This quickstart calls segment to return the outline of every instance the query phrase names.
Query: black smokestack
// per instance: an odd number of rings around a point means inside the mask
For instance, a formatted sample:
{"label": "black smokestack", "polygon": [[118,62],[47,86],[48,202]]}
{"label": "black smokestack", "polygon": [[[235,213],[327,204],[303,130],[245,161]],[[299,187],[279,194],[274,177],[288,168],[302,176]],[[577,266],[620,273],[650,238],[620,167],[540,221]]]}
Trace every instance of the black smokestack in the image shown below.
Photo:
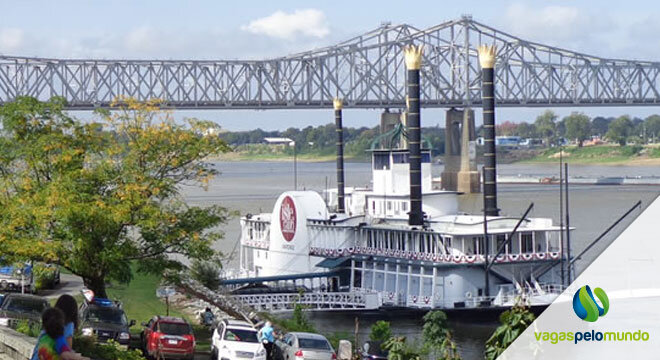
{"label": "black smokestack", "polygon": [[479,47],[479,61],[482,68],[482,93],[483,115],[484,137],[484,159],[485,163],[483,177],[483,188],[485,209],[484,209],[486,216],[499,216],[499,210],[497,204],[496,163],[495,128],[495,122],[494,75],[495,55],[496,51],[495,46],[488,46],[484,45]]}
{"label": "black smokestack", "polygon": [[410,202],[409,225],[421,226],[424,222],[422,208],[421,161],[420,140],[421,136],[420,123],[420,69],[422,57],[422,47],[411,45],[404,48],[405,59],[407,70],[407,126],[409,155],[410,177]]}
{"label": "black smokestack", "polygon": [[341,99],[335,98],[333,102],[335,113],[335,120],[337,139],[336,145],[337,149],[336,161],[337,181],[337,186],[338,192],[337,199],[338,203],[337,208],[337,213],[345,213],[345,207],[344,174],[343,136],[342,111],[343,103]]}

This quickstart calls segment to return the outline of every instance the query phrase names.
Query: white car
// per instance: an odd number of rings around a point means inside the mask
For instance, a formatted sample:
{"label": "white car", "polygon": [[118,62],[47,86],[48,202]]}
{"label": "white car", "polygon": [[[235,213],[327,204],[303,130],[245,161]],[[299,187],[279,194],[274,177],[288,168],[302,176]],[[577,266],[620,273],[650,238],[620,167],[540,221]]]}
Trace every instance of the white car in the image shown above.
{"label": "white car", "polygon": [[257,330],[249,323],[241,320],[225,319],[219,323],[212,336],[212,360],[234,360],[241,359],[266,360],[266,351],[264,347],[258,340]]}

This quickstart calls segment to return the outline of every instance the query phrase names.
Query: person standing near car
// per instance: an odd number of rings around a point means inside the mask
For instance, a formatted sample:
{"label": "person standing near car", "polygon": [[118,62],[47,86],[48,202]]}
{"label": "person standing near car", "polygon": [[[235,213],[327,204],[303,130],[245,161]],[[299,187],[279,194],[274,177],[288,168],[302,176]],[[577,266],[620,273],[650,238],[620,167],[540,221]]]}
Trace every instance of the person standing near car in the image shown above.
{"label": "person standing near car", "polygon": [[267,321],[264,325],[259,331],[258,336],[259,336],[259,340],[263,345],[266,351],[267,360],[272,360],[273,358],[272,352],[274,343],[274,330],[270,321]]}
{"label": "person standing near car", "polygon": [[[64,325],[62,337],[65,339],[66,343],[70,349],[73,348],[72,342],[74,334],[78,327],[78,307],[77,302],[73,296],[66,294],[59,296],[54,307],[60,310],[64,316]],[[31,360],[38,360],[38,350],[39,344],[37,344],[34,349]],[[42,330],[40,334],[39,339],[45,335],[47,331]]]}

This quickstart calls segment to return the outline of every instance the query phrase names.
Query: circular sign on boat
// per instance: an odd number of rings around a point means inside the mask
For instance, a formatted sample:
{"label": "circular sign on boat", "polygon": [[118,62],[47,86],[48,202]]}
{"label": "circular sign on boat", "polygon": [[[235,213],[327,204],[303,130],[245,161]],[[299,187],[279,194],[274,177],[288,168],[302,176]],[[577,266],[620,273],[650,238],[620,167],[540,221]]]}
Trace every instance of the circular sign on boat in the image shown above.
{"label": "circular sign on boat", "polygon": [[291,197],[286,196],[283,200],[281,204],[280,215],[280,221],[281,231],[283,236],[286,241],[291,241],[295,235],[296,227],[296,211],[294,203]]}

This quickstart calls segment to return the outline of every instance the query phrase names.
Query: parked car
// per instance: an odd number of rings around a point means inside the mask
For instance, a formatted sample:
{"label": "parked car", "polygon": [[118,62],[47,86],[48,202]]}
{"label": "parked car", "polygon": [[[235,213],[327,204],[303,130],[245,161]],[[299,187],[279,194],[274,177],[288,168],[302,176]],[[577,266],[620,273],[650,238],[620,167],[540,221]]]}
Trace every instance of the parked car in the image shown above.
{"label": "parked car", "polygon": [[129,328],[135,324],[135,320],[128,321],[124,311],[120,304],[104,298],[94,298],[90,301],[85,301],[81,304],[79,313],[81,324],[82,334],[86,336],[95,336],[99,342],[106,342],[111,339],[122,345],[128,345],[130,341],[130,337]]}
{"label": "parked car", "polygon": [[243,359],[266,360],[266,351],[264,347],[258,340],[257,331],[252,325],[245,321],[229,319],[225,319],[219,323],[212,336],[212,344],[211,348],[213,360],[228,360]]}
{"label": "parked car", "polygon": [[45,298],[33,295],[21,294],[14,294],[12,293],[5,296],[0,307],[0,325],[14,328],[19,321],[24,320],[39,323],[41,322],[41,313],[50,306],[48,301]]}
{"label": "parked car", "polygon": [[15,266],[13,265],[0,267],[0,290],[9,291],[20,291],[22,290],[27,293],[35,293],[34,278],[33,279],[32,265],[28,264],[19,264]]}
{"label": "parked car", "polygon": [[174,359],[186,359],[191,360],[194,358],[194,354],[196,343],[191,325],[182,318],[172,317],[154,316],[147,324],[143,323],[144,329],[141,334],[142,347],[144,354],[150,357],[155,357],[159,354],[161,358]]}
{"label": "parked car", "polygon": [[317,334],[301,332],[292,332],[285,335],[283,339],[276,341],[277,355],[283,360],[300,360],[304,359],[327,360],[336,359],[336,355],[334,350],[329,342],[324,336]]}
{"label": "parked car", "polygon": [[363,360],[369,359],[370,360],[388,360],[388,351],[383,349],[381,342],[375,341],[367,341],[362,348],[359,353],[360,359]]}

